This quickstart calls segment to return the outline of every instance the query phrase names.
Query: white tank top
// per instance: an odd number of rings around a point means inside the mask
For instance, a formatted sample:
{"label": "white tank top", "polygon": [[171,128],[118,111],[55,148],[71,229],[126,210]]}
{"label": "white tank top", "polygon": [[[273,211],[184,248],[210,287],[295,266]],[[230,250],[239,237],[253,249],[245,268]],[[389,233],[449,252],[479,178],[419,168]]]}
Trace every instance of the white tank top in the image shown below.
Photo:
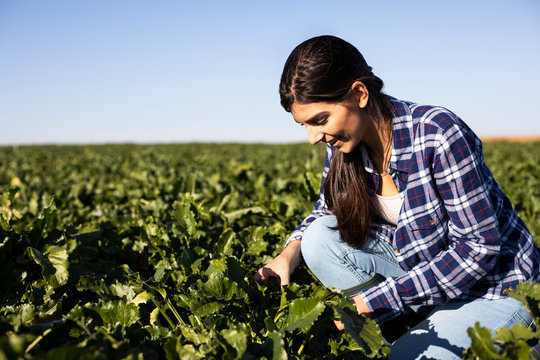
{"label": "white tank top", "polygon": [[400,211],[403,202],[399,195],[392,196],[388,197],[375,194],[371,199],[373,205],[378,214],[385,220],[393,225],[397,225]]}

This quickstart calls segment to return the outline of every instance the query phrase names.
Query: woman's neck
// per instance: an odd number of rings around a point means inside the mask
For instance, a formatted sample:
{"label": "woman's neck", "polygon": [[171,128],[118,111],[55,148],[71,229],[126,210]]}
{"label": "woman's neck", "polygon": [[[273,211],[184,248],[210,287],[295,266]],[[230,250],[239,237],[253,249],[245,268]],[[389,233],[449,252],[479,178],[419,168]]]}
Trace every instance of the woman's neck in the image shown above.
{"label": "woman's neck", "polygon": [[391,156],[392,144],[392,125],[390,121],[370,121],[370,125],[364,142],[368,148],[370,157],[376,170],[381,174],[384,174],[388,168]]}

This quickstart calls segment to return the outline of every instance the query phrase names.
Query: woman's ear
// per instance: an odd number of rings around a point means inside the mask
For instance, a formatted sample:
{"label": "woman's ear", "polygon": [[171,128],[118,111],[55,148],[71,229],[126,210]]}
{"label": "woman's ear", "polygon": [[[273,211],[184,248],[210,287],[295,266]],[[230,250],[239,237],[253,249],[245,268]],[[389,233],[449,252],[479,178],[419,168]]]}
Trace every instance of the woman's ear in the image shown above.
{"label": "woman's ear", "polygon": [[367,88],[363,82],[359,81],[356,81],[352,84],[351,89],[353,93],[356,97],[357,98],[358,106],[361,108],[365,108],[367,105],[369,97],[369,92]]}

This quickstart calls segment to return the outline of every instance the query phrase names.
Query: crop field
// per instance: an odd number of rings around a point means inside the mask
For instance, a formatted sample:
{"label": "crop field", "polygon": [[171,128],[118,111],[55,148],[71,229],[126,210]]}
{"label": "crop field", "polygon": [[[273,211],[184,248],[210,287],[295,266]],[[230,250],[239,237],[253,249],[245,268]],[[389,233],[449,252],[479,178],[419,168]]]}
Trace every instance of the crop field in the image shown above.
{"label": "crop field", "polygon": [[[325,147],[306,144],[278,145],[214,144],[183,144],[179,145],[124,145],[0,147],[0,359],[266,359],[383,358],[388,354],[388,334],[367,317],[357,315],[354,307],[337,291],[323,288],[304,266],[295,271],[291,284],[281,291],[277,282],[264,286],[250,281],[254,272],[280,252],[288,235],[308,213],[318,196]],[[485,160],[540,246],[540,142],[527,143],[488,143],[484,145]],[[468,330],[474,343],[464,356],[468,358],[525,358],[540,332],[522,328],[506,329],[493,338],[488,330],[478,326]],[[540,326],[540,287],[527,282],[510,293],[526,305]],[[333,319],[340,319],[345,325],[345,331],[336,330]]]}

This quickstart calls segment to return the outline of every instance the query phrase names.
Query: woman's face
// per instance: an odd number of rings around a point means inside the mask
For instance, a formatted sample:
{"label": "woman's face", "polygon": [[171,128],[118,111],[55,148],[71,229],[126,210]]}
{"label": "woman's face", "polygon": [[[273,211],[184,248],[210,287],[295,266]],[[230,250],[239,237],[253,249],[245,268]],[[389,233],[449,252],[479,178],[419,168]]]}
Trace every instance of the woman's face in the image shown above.
{"label": "woman's face", "polygon": [[291,114],[296,122],[306,127],[309,141],[312,145],[316,144],[321,141],[328,143],[344,153],[349,153],[365,138],[369,125],[369,119],[364,109],[360,108],[357,103],[332,103],[320,102],[304,104],[295,102],[291,107]]}

